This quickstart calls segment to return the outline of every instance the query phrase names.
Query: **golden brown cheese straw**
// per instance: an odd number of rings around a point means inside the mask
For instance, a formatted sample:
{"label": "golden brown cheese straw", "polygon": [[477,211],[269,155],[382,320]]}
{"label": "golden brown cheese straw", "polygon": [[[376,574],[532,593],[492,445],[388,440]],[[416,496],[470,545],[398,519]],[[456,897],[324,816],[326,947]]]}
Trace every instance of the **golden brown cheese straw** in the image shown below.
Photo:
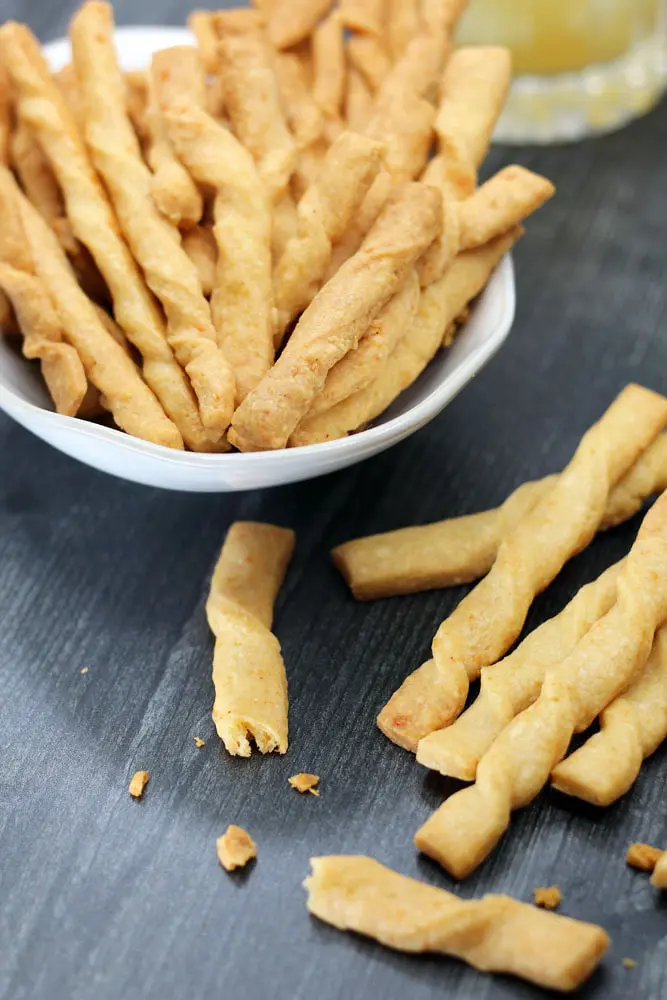
{"label": "golden brown cheese straw", "polygon": [[479,46],[457,49],[447,63],[441,84],[441,100],[435,123],[441,152],[452,157],[461,156],[477,168],[486,156],[494,127],[504,104],[511,79],[511,57],[508,49],[501,47]]}
{"label": "golden brown cheese straw", "polygon": [[[204,298],[196,269],[182,249],[176,232],[159,213],[151,197],[151,174],[144,162],[122,100],[123,80],[116,59],[113,41],[113,11],[107,3],[88,2],[75,16],[70,27],[74,66],[86,96],[86,139],[96,166],[107,187],[125,236],[150,288],[164,306],[167,319],[166,336],[181,366],[185,369],[198,400],[202,423],[209,432],[209,447],[222,437],[233,412],[235,390],[233,373],[218,347],[208,304]],[[131,331],[119,308],[120,289],[114,296],[116,317],[131,338]],[[205,447],[205,436],[198,426],[194,443],[199,448]],[[146,294],[144,300],[159,317],[159,312]],[[100,266],[107,260],[100,255]]]}
{"label": "golden brown cheese straw", "polygon": [[527,636],[513,652],[497,663],[482,670],[480,692],[470,707],[449,727],[430,734],[419,742],[417,750],[418,762],[443,774],[467,781],[474,780],[479,761],[513,718],[533,703],[539,695],[547,670],[561,661],[572,652],[580,640],[600,618],[610,610],[616,599],[616,582],[623,563],[618,563],[607,570],[595,581],[581,589],[560,614],[549,620]]}
{"label": "golden brown cheese straw", "polygon": [[[124,74],[126,93],[126,110],[143,150],[150,141],[150,130],[147,119],[148,97],[148,80],[146,71],[129,71]],[[81,129],[82,135],[85,131],[85,126]]]}
{"label": "golden brown cheese straw", "polygon": [[422,0],[421,11],[421,18],[423,27],[427,33],[445,36],[450,36],[468,4],[469,0]]}
{"label": "golden brown cheese straw", "polygon": [[352,67],[350,67],[347,74],[347,80],[345,100],[345,118],[346,126],[350,131],[363,132],[366,127],[371,116],[373,104],[373,95],[361,73]]}
{"label": "golden brown cheese straw", "polygon": [[650,880],[652,885],[657,888],[664,890],[667,890],[667,852],[665,852],[657,862]]}
{"label": "golden brown cheese straw", "polygon": [[356,349],[351,351],[329,372],[322,392],[318,394],[307,414],[306,421],[330,409],[370,384],[380,375],[385,363],[401,339],[408,334],[418,309],[420,300],[420,285],[414,268],[408,275],[403,286],[377,316],[361,339]]}
{"label": "golden brown cheese straw", "polygon": [[480,971],[509,973],[548,989],[567,991],[575,990],[593,973],[610,943],[608,936],[601,927],[533,908],[507,896],[489,895],[477,900],[463,900],[453,894],[399,874],[366,856],[330,856],[311,859],[312,874],[303,882],[308,894],[307,907],[313,915],[337,928],[370,936],[385,946],[409,953],[435,952],[461,959]]}
{"label": "golden brown cheese straw", "polygon": [[0,165],[8,166],[10,162],[10,145],[12,129],[12,118],[10,96],[10,86],[9,77],[4,67],[0,64]]}
{"label": "golden brown cheese straw", "polygon": [[251,754],[250,736],[261,753],[288,751],[288,712],[287,681],[279,643],[271,631],[274,604],[294,548],[294,532],[267,524],[238,522],[230,528],[214,572],[206,608],[209,625],[216,638],[213,668],[215,696],[212,718],[229,754],[247,757]]}
{"label": "golden brown cheese straw", "polygon": [[340,15],[343,26],[349,30],[361,32],[380,37],[384,31],[385,5],[385,0],[340,0]]}
{"label": "golden brown cheese straw", "polygon": [[[381,39],[372,35],[358,34],[351,37],[348,42],[346,49],[351,71],[353,69],[360,73],[368,86],[373,91],[377,90],[391,70],[391,61]],[[348,82],[348,96],[349,94],[349,80]]]}
{"label": "golden brown cheese straw", "polygon": [[640,871],[652,872],[664,852],[648,844],[640,843],[633,843],[628,848],[626,855],[626,864]]}
{"label": "golden brown cheese straw", "polygon": [[320,175],[303,197],[297,209],[297,234],[287,245],[275,271],[274,282],[277,315],[276,330],[279,342],[292,320],[308,305],[321,286],[330,263],[333,246],[343,236],[378,172],[383,148],[381,144],[358,134],[345,132],[339,137],[330,148],[323,162]]}
{"label": "golden brown cheese straw", "polygon": [[628,791],[638,777],[643,761],[657,750],[667,736],[667,628],[663,627],[656,633],[652,652],[643,670],[624,692],[606,707],[600,717],[600,732],[595,734],[581,747],[555,767],[552,773],[552,785],[560,791],[599,806],[608,806]]}
{"label": "golden brown cheese straw", "polygon": [[406,87],[398,93],[391,92],[387,95],[381,90],[371,118],[365,129],[366,135],[385,144],[385,165],[394,182],[399,183],[419,177],[426,164],[433,137],[432,127],[435,112],[432,105],[421,97],[416,90]]}
{"label": "golden brown cheese straw", "polygon": [[376,222],[386,203],[393,185],[393,181],[390,174],[382,168],[374,181],[356,215],[351,221],[341,240],[334,247],[330,266],[326,278],[331,278],[339,269],[343,263],[357,252],[365,237]]}
{"label": "golden brown cheese straw", "polygon": [[329,410],[312,418],[306,416],[289,440],[292,446],[301,446],[338,438],[366,424],[383,412],[421,373],[443,345],[443,341],[451,325],[470,299],[477,295],[487,282],[490,274],[503,255],[520,235],[520,231],[513,231],[485,247],[460,255],[445,277],[422,292],[417,314],[407,335],[401,339],[374,382]]}
{"label": "golden brown cheese straw", "polygon": [[203,292],[206,297],[210,297],[213,290],[216,278],[216,271],[218,254],[216,241],[211,226],[205,225],[196,225],[182,235],[182,244],[183,248],[197,269]]}
{"label": "golden brown cheese straw", "polygon": [[667,620],[667,494],[663,494],[646,516],[617,581],[617,601],[605,616],[592,626],[568,657],[548,670],[540,694],[534,704],[511,721],[479,763],[475,784],[451,796],[429,819],[414,837],[417,847],[435,859],[457,878],[464,878],[488,856],[509,825],[511,812],[530,803],[545,785],[553,768],[565,755],[573,733],[584,731],[646,664],[656,630]]}
{"label": "golden brown cheese straw", "polygon": [[393,59],[398,60],[411,40],[421,31],[421,0],[388,0],[387,19],[387,30],[389,49]]}
{"label": "golden brown cheese straw", "polygon": [[435,128],[439,141],[439,153],[429,164],[422,178],[424,182],[439,187],[443,197],[445,221],[443,235],[428,251],[418,266],[423,287],[438,279],[445,272],[460,245],[460,221],[456,216],[456,201],[471,196],[475,187],[477,170],[486,155],[493,130],[504,105],[511,80],[511,59],[509,51],[505,47],[480,47],[456,49],[446,65],[441,84],[441,100],[435,122]]}
{"label": "golden brown cheese straw", "polygon": [[[486,574],[495,561],[502,538],[510,532],[556,482],[556,475],[539,481],[525,483],[512,493],[499,508],[420,526],[410,527],[346,542],[332,551],[332,558],[358,600],[369,600],[473,582]],[[667,435],[662,434],[642,453],[635,464],[614,488],[609,496],[601,528],[609,528],[634,516],[649,497],[667,489]]]}
{"label": "golden brown cheese straw", "polygon": [[415,262],[437,233],[440,225],[438,193],[420,185],[415,184],[398,187],[362,247],[319,292],[302,316],[281,356],[259,385],[236,411],[229,440],[243,450],[273,449],[283,447],[323,386],[328,372],[349,350],[354,348],[374,318],[400,287]]}
{"label": "golden brown cheese straw", "polygon": [[153,200],[159,211],[172,225],[189,229],[197,224],[202,218],[204,206],[202,195],[193,179],[174,153],[168,138],[156,100],[155,90],[149,75],[146,121],[149,136],[146,148],[146,159],[153,173],[151,181],[151,192]]}
{"label": "golden brown cheese straw", "polygon": [[520,634],[533,599],[552,581],[569,559],[585,547],[602,525],[609,494],[613,488],[662,429],[667,419],[667,399],[637,385],[629,385],[623,390],[599,422],[585,434],[573,458],[554,486],[502,541],[492,571],[465,598],[440,627],[433,641],[433,657],[407,678],[379,715],[378,725],[389,738],[410,750],[415,748],[418,741],[430,733],[451,723],[464,708],[470,681],[478,677],[482,668],[500,659]]}
{"label": "golden brown cheese straw", "polygon": [[312,51],[314,76],[313,85],[313,97],[326,118],[335,121],[341,117],[345,92],[346,64],[343,29],[338,11],[334,10],[315,30],[312,41]]}
{"label": "golden brown cheese straw", "polygon": [[21,217],[34,259],[36,272],[46,288],[54,304],[65,336],[78,353],[88,378],[104,397],[106,406],[120,428],[135,436],[151,442],[175,448],[182,447],[180,436],[127,354],[109,335],[100,321],[93,305],[79,286],[55,236],[40,215],[26,199],[16,191],[20,199]]}
{"label": "golden brown cheese straw", "polygon": [[218,48],[219,38],[213,12],[209,10],[192,10],[187,19],[187,24],[195,37],[201,61],[207,74],[214,74],[218,71],[220,59]]}
{"label": "golden brown cheese straw", "polygon": [[[90,250],[106,281],[114,300],[116,318],[144,358],[143,374],[191,448],[210,449],[212,441],[203,428],[187,379],[177,363],[166,340],[163,319],[122,237],[105,193],[92,167],[82,140],[43,61],[36,41],[25,27],[7,23],[0,31],[1,49],[10,51],[10,70],[19,90],[22,104],[30,113],[32,127],[36,129],[66,197],[68,215],[77,236]],[[173,444],[177,445],[174,427]]]}
{"label": "golden brown cheese straw", "polygon": [[481,245],[525,219],[555,194],[554,185],[545,178],[520,166],[513,165],[505,168],[480,187],[472,196],[460,203],[460,248],[467,249]]}
{"label": "golden brown cheese straw", "polygon": [[386,101],[400,97],[406,89],[421,97],[434,98],[449,51],[449,41],[441,37],[425,34],[419,34],[409,43],[400,59],[396,62],[381,84],[378,99]]}
{"label": "golden brown cheese straw", "polygon": [[269,19],[268,24],[269,35],[274,45],[279,49],[291,48],[310,36],[313,32],[321,18],[325,16],[332,4],[332,0],[274,0],[267,11]]}
{"label": "golden brown cheese straw", "polygon": [[43,377],[58,413],[70,416],[76,415],[86,395],[87,389],[87,379],[80,359],[74,348],[62,342],[62,329],[49,295],[39,278],[17,269],[6,263],[0,261],[0,287],[9,298],[14,308],[20,329],[24,337],[22,349],[24,357],[31,359],[39,359]]}
{"label": "golden brown cheese straw", "polygon": [[233,130],[240,141],[252,155],[273,202],[277,203],[285,193],[296,165],[297,150],[281,109],[277,80],[272,64],[269,44],[265,33],[261,16],[250,10],[220,11],[216,16],[216,27],[220,36],[221,72],[226,96],[227,109]]}
{"label": "golden brown cheese straw", "polygon": [[274,67],[286,120],[299,150],[303,150],[322,139],[324,124],[322,113],[312,93],[303,63],[295,52],[278,52],[274,59]]}
{"label": "golden brown cheese straw", "polygon": [[62,94],[64,100],[78,128],[81,132],[85,127],[85,112],[83,96],[76,75],[74,68],[70,63],[54,74],[54,79]]}
{"label": "golden brown cheese straw", "polygon": [[62,193],[49,163],[33,134],[25,122],[19,120],[11,136],[11,163],[27,196],[45,220],[51,224],[65,217],[65,209]]}
{"label": "golden brown cheese straw", "polygon": [[233,135],[193,101],[172,92],[169,86],[169,64],[176,53],[181,63],[189,58],[193,75],[201,72],[192,49],[157,52],[153,60],[153,81],[159,94],[165,126],[174,149],[195,179],[215,192],[213,233],[218,249],[218,256],[211,308],[219,345],[235,376],[237,405],[254,389],[273,362],[273,349],[271,257],[271,209],[252,157]]}

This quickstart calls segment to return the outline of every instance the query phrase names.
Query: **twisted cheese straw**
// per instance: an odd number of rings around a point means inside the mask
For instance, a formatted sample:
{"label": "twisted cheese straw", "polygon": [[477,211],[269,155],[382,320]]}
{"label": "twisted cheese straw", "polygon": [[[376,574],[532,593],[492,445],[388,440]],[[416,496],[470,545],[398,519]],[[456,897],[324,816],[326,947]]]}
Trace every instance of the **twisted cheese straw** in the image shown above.
{"label": "twisted cheese straw", "polygon": [[473,704],[449,727],[432,733],[418,742],[417,762],[446,775],[469,781],[474,780],[479,761],[513,718],[534,703],[539,694],[547,670],[570,654],[592,625],[608,612],[616,600],[616,582],[622,566],[621,562],[610,567],[595,581],[581,589],[563,611],[528,635],[515,651],[497,663],[482,670],[480,692]]}
{"label": "twisted cheese straw", "polygon": [[667,627],[663,627],[656,634],[652,651],[645,668],[622,695],[618,697],[605,708],[600,717],[600,732],[594,735],[580,748],[556,766],[552,773],[552,785],[560,791],[599,806],[608,806],[628,791],[638,776],[643,761],[657,749],[667,736]]}
{"label": "twisted cheese straw", "polygon": [[22,222],[33,256],[36,275],[44,284],[55,307],[63,332],[80,357],[88,379],[104,398],[106,407],[120,428],[139,438],[170,447],[178,447],[178,437],[174,437],[175,429],[128,354],[107,332],[93,304],[80,287],[54,233],[39,213],[16,187]]}
{"label": "twisted cheese straw", "polygon": [[[424,525],[404,528],[343,543],[332,551],[332,559],[358,600],[367,600],[469,583],[485,575],[494,563],[501,542],[557,481],[557,476],[550,476],[541,480],[525,483],[512,493],[499,508]],[[610,528],[634,516],[648,497],[667,489],[667,434],[661,434],[642,454],[628,473],[614,488],[609,496],[601,530]]]}
{"label": "twisted cheese straw", "polygon": [[486,858],[509,825],[511,812],[530,803],[546,783],[553,767],[564,757],[573,733],[583,731],[647,663],[656,630],[667,620],[667,492],[648,513],[617,581],[617,601],[610,611],[591,628],[568,657],[548,670],[537,701],[511,721],[479,763],[475,784],[453,795],[431,816],[414,837],[417,847],[438,861],[457,878],[464,878]]}
{"label": "twisted cheese straw", "polygon": [[22,352],[25,358],[40,360],[41,372],[55,406],[56,412],[70,416],[76,416],[87,393],[87,380],[82,363],[75,349],[63,341],[62,328],[46,287],[38,277],[0,261],[0,286],[13,305],[23,337]]}
{"label": "twisted cheese straw", "polygon": [[651,884],[655,887],[663,890],[667,890],[667,850],[659,859],[656,864],[651,877]]}
{"label": "twisted cheese straw", "polygon": [[325,156],[320,174],[304,195],[297,208],[297,234],[288,244],[273,273],[277,313],[276,338],[280,344],[290,323],[309,304],[322,285],[331,257],[333,245],[341,238],[358,209],[379,170],[383,148],[381,144],[364,136],[345,131],[336,139]]}
{"label": "twisted cheese straw", "polygon": [[325,382],[327,374],[342,357],[355,347],[375,317],[399,289],[417,260],[431,242],[441,226],[440,205],[436,193],[423,185],[411,184],[397,187],[382,214],[359,250],[320,291],[303,314],[278,361],[236,411],[228,440],[243,450],[266,450],[284,447]]}
{"label": "twisted cheese straw", "polygon": [[[77,237],[90,250],[113,296],[115,317],[143,358],[143,376],[192,448],[210,448],[211,441],[202,424],[187,378],[174,357],[167,341],[163,318],[142,277],[119,231],[111,206],[91,163],[82,138],[42,57],[37,41],[25,26],[9,23],[0,30],[1,51],[9,53],[8,63],[19,94],[19,101],[55,171],[66,198],[68,216]],[[182,447],[179,434],[174,427],[174,446]]]}
{"label": "twisted cheese straw", "polygon": [[[418,378],[443,345],[453,324],[471,299],[477,295],[486,284],[493,269],[521,234],[519,230],[513,230],[483,247],[460,254],[441,280],[421,291],[416,314],[412,323],[395,347],[372,382],[325,411],[312,416],[309,412],[289,439],[290,446],[303,446],[341,437],[373,420],[387,409],[401,393]],[[395,320],[394,311],[400,304],[396,295],[376,321]],[[343,363],[357,352],[349,352],[339,364]],[[329,375],[336,371],[336,365]]]}
{"label": "twisted cheese straw", "polygon": [[441,101],[435,121],[435,130],[438,136],[438,153],[429,163],[422,178],[423,182],[437,187],[441,193],[446,223],[442,235],[423,257],[418,269],[422,286],[426,286],[441,277],[458,248],[457,202],[471,195],[475,187],[477,171],[486,155],[494,127],[504,105],[511,78],[511,57],[508,50],[502,47],[481,46],[456,49],[446,66],[441,83]]}
{"label": "twisted cheese straw", "polygon": [[489,895],[477,900],[463,900],[446,891],[398,874],[371,858],[362,856],[311,857],[312,874],[303,882],[308,894],[307,907],[313,915],[341,930],[349,930],[372,937],[385,946],[409,953],[434,952],[461,959],[480,971],[509,973],[549,989],[568,991],[575,989],[590,976],[608,947],[609,939],[603,928],[541,910],[507,896]]}
{"label": "twisted cheese straw", "polygon": [[470,680],[478,678],[482,668],[496,662],[519,636],[534,597],[554,579],[568,559],[587,546],[603,522],[609,493],[665,425],[667,414],[667,399],[637,385],[629,385],[622,391],[599,422],[585,434],[571,462],[549,491],[501,543],[491,572],[469,593],[440,627],[433,641],[433,657],[407,678],[380,713],[377,724],[390,739],[412,750],[420,739],[452,722],[464,708]]}
{"label": "twisted cheese straw", "polygon": [[289,530],[262,523],[237,522],[230,528],[214,572],[206,608],[209,625],[216,638],[213,668],[215,695],[213,718],[218,733],[230,754],[247,757],[252,753],[248,736],[253,738],[259,751],[286,753],[288,742],[288,720],[287,681],[279,643],[271,631],[274,604],[294,548],[294,533]]}
{"label": "twisted cheese straw", "polygon": [[232,134],[205,111],[202,100],[196,101],[196,86],[182,88],[172,83],[171,69],[175,62],[180,64],[178,76],[199,82],[203,94],[203,79],[196,54],[192,48],[182,47],[157,52],[153,57],[152,81],[159,99],[165,128],[177,154],[197,181],[214,191],[214,236],[218,251],[214,285],[211,300],[211,311],[220,349],[234,372],[236,384],[235,402],[238,406],[273,364],[274,355],[273,330],[273,293],[271,275],[271,207],[251,155]]}
{"label": "twisted cheese straw", "polygon": [[[178,360],[187,373],[198,400],[202,423],[209,432],[208,450],[213,450],[215,439],[220,440],[230,421],[234,405],[234,375],[218,347],[208,304],[204,297],[196,268],[182,249],[177,231],[158,212],[151,195],[152,176],[144,161],[123,102],[124,86],[114,47],[113,34],[113,11],[110,4],[89,0],[73,18],[70,28],[74,67],[86,96],[86,139],[96,166],[108,189],[124,233],[151,289],[163,304],[167,317],[167,338]],[[207,447],[197,434],[198,448]]]}

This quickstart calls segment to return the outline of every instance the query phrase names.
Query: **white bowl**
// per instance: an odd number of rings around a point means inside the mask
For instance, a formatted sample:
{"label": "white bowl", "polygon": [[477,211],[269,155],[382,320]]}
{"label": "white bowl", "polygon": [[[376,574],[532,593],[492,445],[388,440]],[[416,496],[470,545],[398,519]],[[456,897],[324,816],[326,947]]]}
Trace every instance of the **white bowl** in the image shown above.
{"label": "white bowl", "polygon": [[[305,447],[266,453],[211,455],[177,452],[136,439],[116,430],[56,414],[50,408],[49,398],[34,368],[17,355],[0,335],[0,408],[28,430],[66,454],[97,469],[137,483],[169,489],[202,492],[224,492],[268,487],[304,480],[350,466],[401,441],[433,419],[484,366],[507,338],[514,318],[515,294],[512,261],[507,256],[497,269],[451,348],[440,353],[422,374],[369,429],[343,439]],[[147,65],[152,51],[169,46],[192,43],[192,37],[187,30],[148,27],[119,29],[116,33],[119,54],[124,69],[140,69]],[[69,62],[69,43],[65,39],[46,46],[44,51],[54,70]]]}

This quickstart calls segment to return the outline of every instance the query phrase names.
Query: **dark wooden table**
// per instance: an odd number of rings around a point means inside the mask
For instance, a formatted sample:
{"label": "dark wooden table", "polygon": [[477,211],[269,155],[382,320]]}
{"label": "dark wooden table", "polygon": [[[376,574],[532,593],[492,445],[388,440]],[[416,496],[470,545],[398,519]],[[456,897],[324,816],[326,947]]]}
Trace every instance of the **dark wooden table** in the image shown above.
{"label": "dark wooden table", "polygon": [[[493,167],[514,158],[551,176],[560,188],[557,199],[534,219],[516,253],[519,316],[504,351],[440,418],[408,442],[356,469],[303,485],[237,496],[175,495],[112,480],[58,454],[0,416],[0,992],[1,1000],[198,1000],[215,996],[263,1000],[456,997],[479,1000],[542,995],[517,981],[483,977],[448,959],[405,957],[316,923],[307,916],[301,882],[312,854],[360,852],[449,889],[454,883],[410,846],[414,831],[450,788],[380,736],[374,714],[399,680],[425,656],[436,625],[462,595],[458,590],[358,606],[328,562],[328,548],[347,537],[495,506],[517,483],[562,468],[582,434],[628,380],[667,389],[667,204],[665,200],[666,106],[616,135],[564,148],[494,151]],[[502,890],[529,901],[534,886],[560,884],[564,913],[604,924],[614,947],[582,998],[667,997],[667,909],[644,877],[625,868],[623,851],[632,839],[667,845],[665,753],[657,752],[631,793],[606,812],[580,808],[550,792],[516,818],[496,854],[457,891],[466,896]],[[203,616],[207,579],[226,529],[237,518],[266,519],[297,529],[297,554],[276,614],[290,681],[290,751],[286,758],[233,760],[220,748],[210,719],[212,642]],[[601,538],[569,565],[531,612],[530,627],[561,608],[577,588],[626,551],[639,525],[637,520]],[[215,839],[231,821],[249,828],[259,845],[259,862],[239,879],[223,874],[215,858]],[[21,16],[46,40],[63,33],[73,1],[0,0],[0,17]],[[180,23],[186,10],[184,0],[117,0],[118,23]],[[301,769],[322,775],[322,798],[297,796],[285,779]],[[149,768],[152,780],[141,804],[127,796],[128,777],[138,768]],[[624,956],[639,962],[631,972],[622,966]]]}

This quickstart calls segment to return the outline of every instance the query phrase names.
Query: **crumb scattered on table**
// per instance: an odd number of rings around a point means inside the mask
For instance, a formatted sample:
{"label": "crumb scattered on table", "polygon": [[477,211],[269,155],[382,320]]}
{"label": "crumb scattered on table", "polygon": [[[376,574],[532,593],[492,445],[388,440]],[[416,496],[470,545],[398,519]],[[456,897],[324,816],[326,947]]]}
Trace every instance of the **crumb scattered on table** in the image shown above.
{"label": "crumb scattered on table", "polygon": [[201,748],[205,746],[205,741],[200,738],[196,736],[194,738],[193,737],[196,748]]}
{"label": "crumb scattered on table", "polygon": [[660,849],[644,843],[634,843],[629,846],[626,855],[626,863],[630,866],[638,870],[648,872],[652,872],[663,853]]}
{"label": "crumb scattered on table", "polygon": [[257,856],[256,844],[248,833],[241,827],[234,825],[230,825],[222,836],[218,838],[216,842],[218,859],[222,867],[229,872],[246,865],[249,861]]}
{"label": "crumb scattered on table", "polygon": [[319,796],[320,792],[316,787],[320,780],[320,776],[310,773],[300,773],[289,778],[288,781],[291,787],[302,793],[310,792],[312,795]]}
{"label": "crumb scattered on table", "polygon": [[80,670],[80,673],[83,675],[87,674],[89,672],[89,668],[86,666]]}
{"label": "crumb scattered on table", "polygon": [[562,895],[558,886],[536,888],[534,891],[534,902],[536,906],[549,910],[556,909],[560,904],[562,899]]}
{"label": "crumb scattered on table", "polygon": [[622,963],[624,968],[629,969],[633,969],[638,965],[637,961],[631,958],[628,957],[624,958]]}
{"label": "crumb scattered on table", "polygon": [[137,799],[141,798],[150,776],[148,771],[142,770],[135,772],[129,784],[129,793],[133,798]]}

